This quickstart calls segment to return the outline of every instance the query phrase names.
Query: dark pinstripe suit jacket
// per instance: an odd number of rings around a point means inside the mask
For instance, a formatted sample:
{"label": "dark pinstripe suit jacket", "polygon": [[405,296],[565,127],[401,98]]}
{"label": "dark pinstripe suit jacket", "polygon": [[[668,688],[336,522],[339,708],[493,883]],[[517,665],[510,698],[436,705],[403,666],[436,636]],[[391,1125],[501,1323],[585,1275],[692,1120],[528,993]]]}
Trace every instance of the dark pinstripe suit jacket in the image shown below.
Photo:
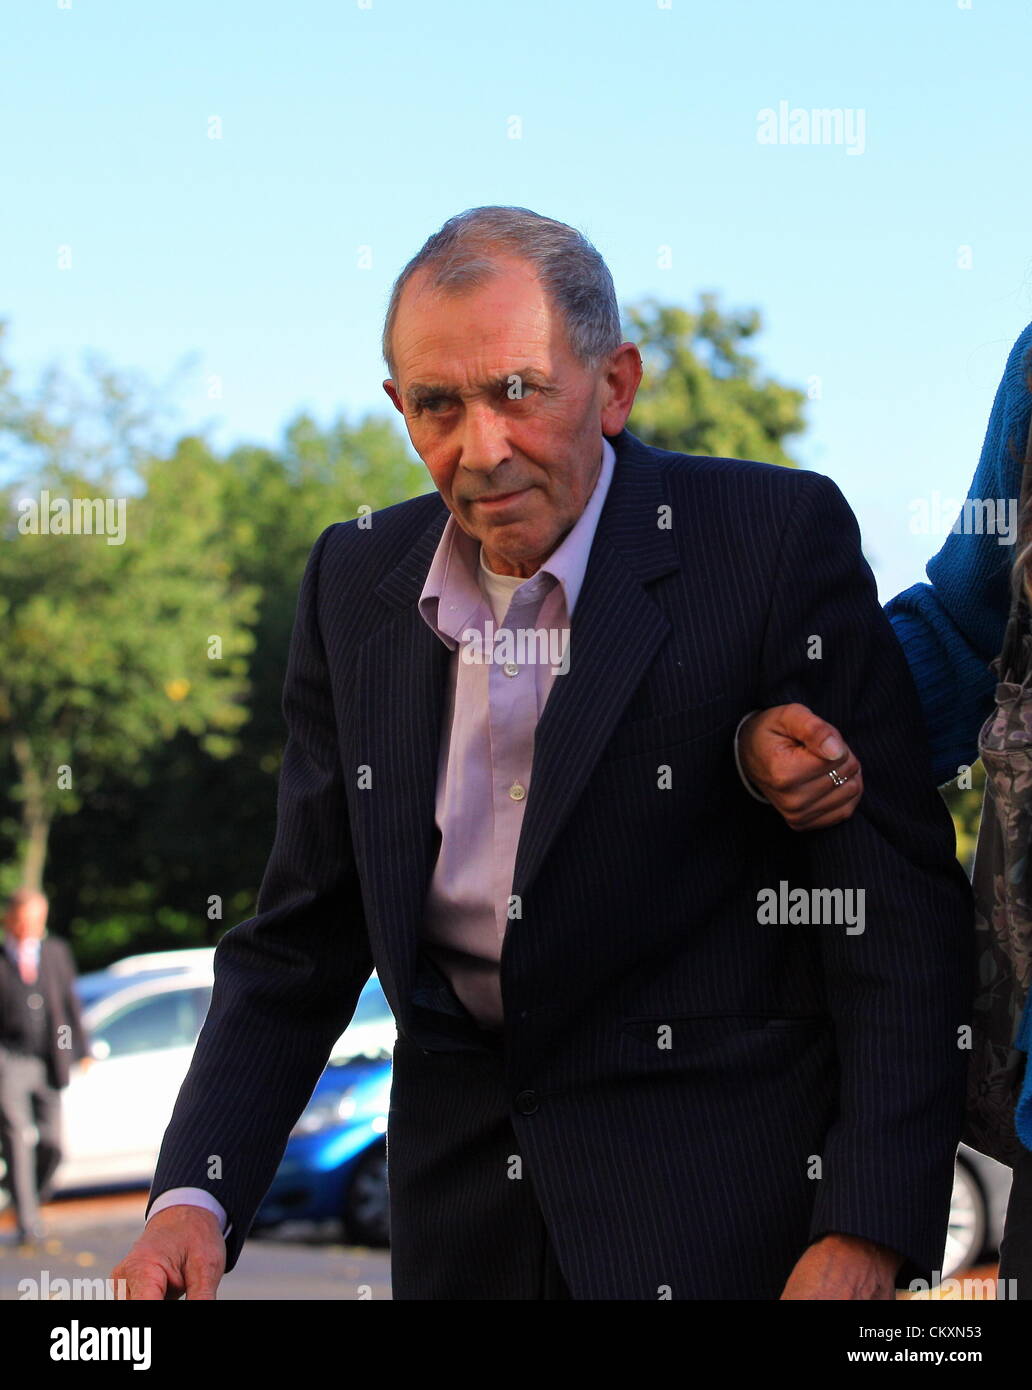
{"label": "dark pinstripe suit jacket", "polygon": [[[865,1236],[902,1252],[905,1279],[940,1265],[968,1056],[957,1044],[970,1009],[972,916],[968,883],[954,856],[953,824],[934,785],[916,690],[861,553],[857,523],[836,485],[821,474],[650,449],[626,430],[612,439],[618,458],[570,631],[571,671],[557,680],[540,721],[512,891],[523,901],[502,953],[507,1075],[513,1095],[533,1090],[538,1107],[514,1106],[512,1120],[570,1289],[577,1298],[654,1298],[664,1284],[678,1297],[775,1297],[807,1241],[831,1230]],[[209,1188],[230,1212],[229,1269],[300,1113],[374,963],[404,1035],[436,1047],[414,1002],[420,914],[435,855],[434,797],[447,653],[415,606],[448,512],[436,492],[322,533],[302,580],[283,698],[289,735],[281,775],[276,836],[254,916],[219,943],[212,1005],[162,1147],[152,1193],[183,1184]],[[865,794],[854,817],[830,830],[797,834],[743,790],[732,763],[732,731],[746,710],[800,699],[841,728],[864,766]],[[864,927],[758,923],[757,894],[784,881],[790,888],[864,890]],[[209,1178],[210,1156],[219,1155],[222,1177]]]}

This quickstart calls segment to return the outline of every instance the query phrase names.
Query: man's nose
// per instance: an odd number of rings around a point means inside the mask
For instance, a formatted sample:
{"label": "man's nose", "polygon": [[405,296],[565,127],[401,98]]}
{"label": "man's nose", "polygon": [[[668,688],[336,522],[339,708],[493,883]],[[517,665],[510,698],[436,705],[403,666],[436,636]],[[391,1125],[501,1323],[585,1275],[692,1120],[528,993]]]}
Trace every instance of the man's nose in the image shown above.
{"label": "man's nose", "polygon": [[507,423],[503,414],[486,401],[468,404],[465,412],[462,431],[460,466],[471,471],[488,473],[513,455],[507,436]]}

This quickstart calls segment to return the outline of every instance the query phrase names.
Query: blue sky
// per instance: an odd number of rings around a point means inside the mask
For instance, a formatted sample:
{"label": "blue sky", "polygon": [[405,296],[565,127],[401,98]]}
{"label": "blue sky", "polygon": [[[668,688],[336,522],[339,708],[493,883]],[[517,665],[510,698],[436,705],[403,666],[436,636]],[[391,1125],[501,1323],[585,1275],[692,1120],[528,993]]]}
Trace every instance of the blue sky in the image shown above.
{"label": "blue sky", "polygon": [[[485,202],[523,205],[580,226],[607,257],[623,305],[651,296],[691,304],[700,290],[717,291],[726,306],[757,306],[767,325],[756,347],[768,372],[791,384],[820,383],[798,451],[804,464],[834,478],[856,510],[883,599],[917,579],[942,537],[910,534],[911,500],[964,496],[1008,349],[1032,316],[1032,166],[1027,98],[1032,9],[1021,0],[820,0],[528,0],[518,5],[471,0],[205,0],[158,6],[118,0],[7,0],[0,57],[0,314],[11,322],[11,355],[25,382],[53,358],[73,367],[87,348],[161,382],[195,355],[177,390],[182,429],[210,422],[214,441],[275,440],[287,418],[303,405],[325,422],[337,412],[389,411],[378,344],[391,279],[431,232],[455,211]],[[780,106],[863,114],[863,144],[761,144],[757,113]],[[211,376],[222,380],[222,400],[208,399]],[[59,269],[59,247],[70,248],[71,268]]]}

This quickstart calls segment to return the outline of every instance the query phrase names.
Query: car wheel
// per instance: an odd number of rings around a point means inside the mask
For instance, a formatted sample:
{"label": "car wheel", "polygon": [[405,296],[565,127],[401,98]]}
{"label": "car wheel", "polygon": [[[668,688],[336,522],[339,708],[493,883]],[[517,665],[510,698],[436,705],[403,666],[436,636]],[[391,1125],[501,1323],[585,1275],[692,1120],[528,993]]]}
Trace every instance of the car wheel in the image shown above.
{"label": "car wheel", "polygon": [[977,1261],[984,1248],[986,1236],[986,1205],[982,1189],[971,1169],[960,1160],[955,1164],[955,1172],[942,1277],[946,1278]]}
{"label": "car wheel", "polygon": [[368,1148],[356,1165],[345,1199],[344,1222],[349,1238],[356,1243],[381,1247],[389,1245],[389,1212],[385,1144],[379,1143]]}

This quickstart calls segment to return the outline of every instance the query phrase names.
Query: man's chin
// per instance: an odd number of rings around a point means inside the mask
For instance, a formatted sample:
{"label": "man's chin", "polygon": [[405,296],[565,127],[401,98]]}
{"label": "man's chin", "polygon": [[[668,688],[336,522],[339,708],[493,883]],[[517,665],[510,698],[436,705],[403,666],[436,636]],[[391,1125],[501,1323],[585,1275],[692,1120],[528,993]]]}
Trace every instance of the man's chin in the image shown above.
{"label": "man's chin", "polygon": [[537,569],[545,552],[545,542],[521,529],[517,523],[481,529],[480,538],[485,554],[485,561],[492,570],[500,572],[499,566],[503,564],[508,568],[522,568],[530,566]]}

